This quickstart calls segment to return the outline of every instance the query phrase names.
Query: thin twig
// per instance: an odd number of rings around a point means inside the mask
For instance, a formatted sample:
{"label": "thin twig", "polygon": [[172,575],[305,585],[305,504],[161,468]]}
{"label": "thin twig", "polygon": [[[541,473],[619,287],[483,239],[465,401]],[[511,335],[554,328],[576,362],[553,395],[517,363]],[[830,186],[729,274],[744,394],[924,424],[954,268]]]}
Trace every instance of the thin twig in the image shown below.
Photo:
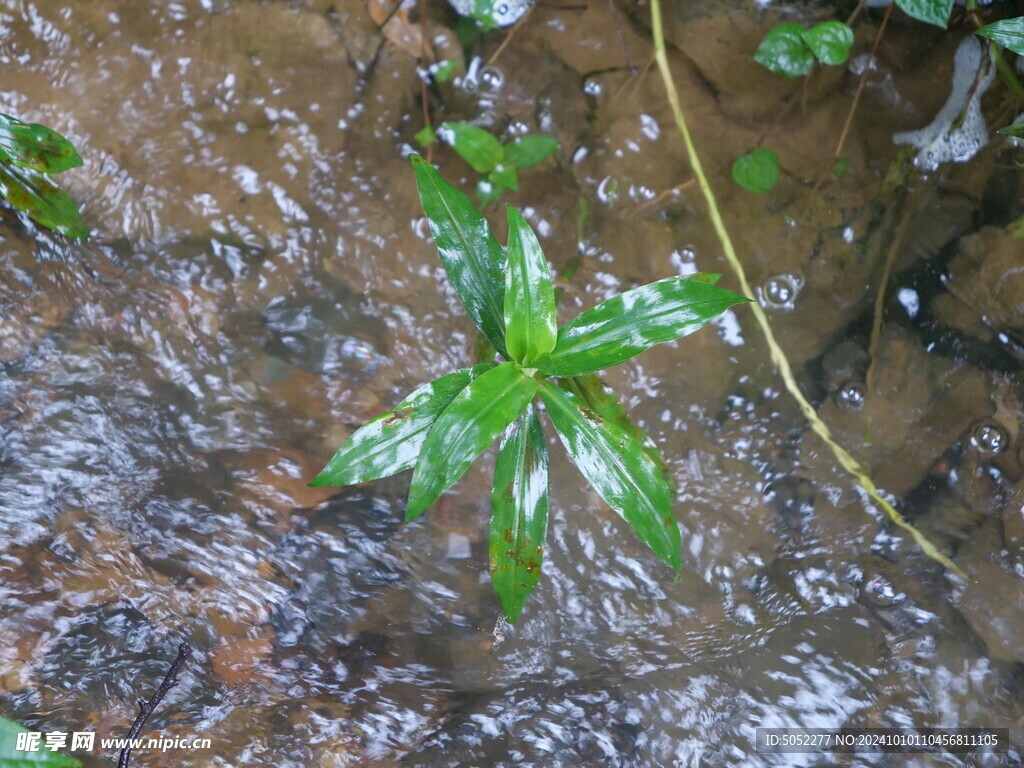
{"label": "thin twig", "polygon": [[856,92],[834,153],[834,160],[838,160],[842,156],[842,151],[863,91],[865,87],[868,75],[871,70],[883,36],[896,4],[891,2],[887,9],[867,62],[866,62],[860,78]]}
{"label": "thin twig", "polygon": [[[866,412],[867,402],[872,396],[874,376],[884,317],[884,304],[893,266],[900,251],[909,222],[916,207],[910,200],[905,200],[902,215],[893,233],[893,237],[888,250],[875,301],[872,328],[868,349],[869,360],[865,375],[865,401],[863,405]],[[869,421],[865,419],[865,433],[864,446],[865,452],[872,442],[872,434]]]}
{"label": "thin twig", "polygon": [[651,199],[635,206],[635,210],[642,210],[652,205],[656,204],[667,197],[673,194],[684,190],[696,184],[696,179],[691,179],[672,188],[663,191]]}
{"label": "thin twig", "polygon": [[[178,675],[187,660],[192,653],[192,649],[187,643],[183,642],[179,645],[177,656],[154,695],[149,701],[139,700],[140,711],[127,735],[128,743],[138,738],[139,734],[144,726],[164,697],[178,682]],[[121,750],[117,768],[128,768],[132,748],[128,746]]]}
{"label": "thin twig", "polygon": [[535,6],[531,5],[521,17],[517,21],[494,53],[487,62],[485,66],[489,67],[494,65],[499,56],[509,44],[516,33],[524,23]]}
{"label": "thin twig", "polygon": [[966,578],[962,571],[899,513],[882,495],[862,465],[834,439],[830,430],[801,391],[788,359],[775,337],[766,314],[757,301],[724,223],[717,202],[690,134],[669,65],[661,17],[660,0],[651,0],[652,26],[656,59],[677,127],[684,141],[692,168],[707,204],[710,217],[726,258],[740,284],[743,294],[751,300],[750,308],[769,348],[771,358],[789,393],[796,401],[812,429],[831,451],[838,462],[872,500],[882,508],[893,523],[906,531],[925,553],[961,577]]}

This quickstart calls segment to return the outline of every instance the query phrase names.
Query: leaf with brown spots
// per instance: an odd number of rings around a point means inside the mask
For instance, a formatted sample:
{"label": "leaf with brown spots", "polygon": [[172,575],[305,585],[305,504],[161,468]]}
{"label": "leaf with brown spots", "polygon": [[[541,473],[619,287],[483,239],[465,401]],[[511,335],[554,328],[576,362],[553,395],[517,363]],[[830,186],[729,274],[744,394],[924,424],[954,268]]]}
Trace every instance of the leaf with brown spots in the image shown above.
{"label": "leaf with brown spots", "polygon": [[0,114],[0,160],[8,160],[16,166],[30,169],[44,173],[55,173],[81,166],[82,160],[72,143],[57,132],[43,125],[26,123],[4,114]]}
{"label": "leaf with brown spots", "polygon": [[490,567],[493,584],[508,620],[515,621],[539,580],[546,536],[549,507],[549,461],[545,437],[535,406],[531,404],[507,429],[502,439],[495,468],[490,529]]}

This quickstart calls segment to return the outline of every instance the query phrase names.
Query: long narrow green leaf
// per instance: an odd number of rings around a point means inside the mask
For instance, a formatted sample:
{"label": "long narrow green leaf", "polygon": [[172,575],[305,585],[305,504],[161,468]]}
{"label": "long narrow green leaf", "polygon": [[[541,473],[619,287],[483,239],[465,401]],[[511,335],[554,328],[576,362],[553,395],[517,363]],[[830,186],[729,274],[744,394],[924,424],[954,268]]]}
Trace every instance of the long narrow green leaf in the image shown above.
{"label": "long narrow green leaf", "polygon": [[68,236],[84,240],[88,239],[89,231],[82,219],[73,198],[36,171],[8,164],[0,163],[0,195],[18,210],[25,213],[31,218],[43,226]]}
{"label": "long narrow green leaf", "polygon": [[591,410],[575,395],[548,382],[542,382],[539,391],[552,422],[572,460],[609,506],[627,521],[637,534],[663,560],[673,568],[681,568],[680,533],[673,514],[670,491],[658,467],[645,453],[641,442],[614,424],[603,419]]}
{"label": "long narrow green leaf", "polygon": [[[587,406],[606,421],[613,424],[642,444],[645,452],[657,466],[670,489],[675,490],[675,479],[659,449],[651,438],[630,419],[614,391],[606,386],[597,373],[592,373],[560,380],[560,385],[579,397]],[[715,278],[714,274],[706,277]]]}
{"label": "long narrow green leaf", "polygon": [[517,137],[504,146],[504,159],[506,163],[511,163],[517,170],[523,170],[542,161],[556,152],[560,143],[552,137],[540,134],[532,134]]}
{"label": "long narrow green leaf", "polygon": [[18,733],[29,733],[31,730],[0,716],[0,768],[76,768],[82,764],[78,760],[52,751],[45,746],[45,741],[41,738],[37,743],[38,751],[25,751],[16,749]]}
{"label": "long narrow green leaf", "polygon": [[415,390],[394,409],[372,419],[351,435],[321,472],[308,484],[315,487],[350,485],[389,476],[413,468],[430,429],[437,418],[458,394],[464,390],[472,381],[496,365],[482,364],[451,373]]}
{"label": "long narrow green leaf", "polygon": [[82,165],[82,160],[72,143],[57,132],[43,125],[26,123],[4,114],[0,114],[0,163],[4,158],[4,154],[16,166],[28,168],[45,173],[56,173]]}
{"label": "long narrow green leaf", "polygon": [[997,21],[977,29],[976,34],[988,38],[1019,55],[1024,55],[1024,16]]}
{"label": "long narrow green leaf", "polygon": [[508,621],[515,621],[539,580],[546,537],[549,506],[549,460],[545,437],[536,409],[532,403],[505,431],[495,467],[490,528],[490,569],[493,583]]}
{"label": "long narrow green leaf", "polygon": [[437,130],[437,135],[454,149],[477,173],[486,174],[493,170],[503,159],[504,151],[498,139],[488,131],[472,124],[463,122],[444,122]]}
{"label": "long narrow green leaf", "polygon": [[531,401],[537,391],[537,380],[526,376],[512,363],[504,363],[482,374],[457,395],[437,419],[427,436],[414,471],[406,513],[406,522],[421,514],[463,475],[473,461],[503,432]]}
{"label": "long narrow green leaf", "polygon": [[732,292],[701,281],[682,277],[672,277],[630,290],[584,312],[559,329],[556,346],[549,356],[537,362],[544,375],[575,376],[604,369],[619,364],[656,344],[679,338],[699,329],[734,305],[749,300]]}
{"label": "long narrow green leaf", "polygon": [[556,309],[550,269],[535,233],[518,211],[511,206],[506,206],[509,224],[508,261],[504,302],[504,316],[506,328],[506,343],[511,359],[524,364],[535,361],[552,350],[556,340]]}
{"label": "long narrow green leaf", "polygon": [[504,340],[504,275],[506,267],[505,255],[486,221],[466,195],[443,179],[422,156],[410,155],[420,196],[439,254],[453,286],[471,318],[501,354],[507,357]]}

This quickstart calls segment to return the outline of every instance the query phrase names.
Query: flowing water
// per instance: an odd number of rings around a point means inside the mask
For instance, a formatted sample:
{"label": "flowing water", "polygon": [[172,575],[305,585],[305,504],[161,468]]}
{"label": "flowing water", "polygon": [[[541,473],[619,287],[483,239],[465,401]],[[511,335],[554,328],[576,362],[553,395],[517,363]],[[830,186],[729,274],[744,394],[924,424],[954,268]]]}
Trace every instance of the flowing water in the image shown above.
{"label": "flowing water", "polygon": [[[419,208],[407,155],[423,122],[418,14],[401,10],[385,43],[361,0],[7,0],[1,15],[2,111],[56,127],[79,146],[86,166],[60,176],[94,232],[90,244],[69,243],[2,212],[0,248],[0,712],[36,730],[122,735],[185,639],[196,653],[147,729],[170,737],[211,739],[210,750],[135,751],[134,766],[823,766],[821,756],[757,754],[755,726],[1010,726],[1011,752],[967,757],[966,765],[1019,765],[1024,751],[1024,495],[1021,352],[1024,335],[1024,247],[1000,229],[1021,212],[1020,151],[998,136],[967,162],[946,163],[894,190],[882,183],[899,161],[893,134],[927,127],[949,95],[960,31],[944,33],[896,14],[871,65],[866,59],[884,11],[861,15],[852,62],[792,82],[761,69],[749,56],[775,22],[844,17],[853,7],[678,3],[669,9],[670,54],[691,124],[739,250],[805,390],[841,439],[920,528],[971,577],[966,584],[943,572],[867,506],[784,392],[748,310],[609,372],[606,379],[662,449],[675,475],[685,566],[677,579],[590,490],[553,444],[553,512],[541,583],[515,627],[503,623],[487,574],[488,457],[415,524],[401,525],[408,475],[346,490],[305,486],[350,432],[427,380],[473,362],[474,331],[446,282]],[[556,270],[581,257],[560,309],[564,319],[622,289],[677,273],[727,272],[653,70],[647,8],[630,2],[536,6],[483,77],[479,66],[425,92],[433,120],[475,120],[498,131],[551,133],[563,143],[556,159],[522,175],[520,191],[507,196],[533,223]],[[779,152],[784,172],[770,196],[751,195],[730,181],[731,160],[762,142]],[[425,44],[435,59],[461,58],[450,8],[430,0]],[[828,765],[960,766],[966,758],[939,754],[838,756]],[[1020,110],[998,82],[981,103],[992,127]],[[862,71],[866,88],[842,151],[846,173],[833,174],[834,153]],[[470,169],[448,149],[433,152],[444,175],[472,188]],[[476,51],[486,64],[505,36],[496,32]],[[99,750],[75,753],[91,766],[112,764]],[[873,331],[875,299],[884,280],[881,324]]]}

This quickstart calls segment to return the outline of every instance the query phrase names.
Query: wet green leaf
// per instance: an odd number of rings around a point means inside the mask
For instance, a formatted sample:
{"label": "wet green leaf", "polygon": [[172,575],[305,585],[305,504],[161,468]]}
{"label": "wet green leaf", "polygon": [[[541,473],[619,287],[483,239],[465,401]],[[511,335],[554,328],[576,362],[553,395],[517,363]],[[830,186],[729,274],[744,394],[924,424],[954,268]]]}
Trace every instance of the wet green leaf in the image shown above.
{"label": "wet green leaf", "polygon": [[437,139],[436,134],[431,125],[427,125],[414,135],[414,140],[422,147],[426,148],[436,143]]}
{"label": "wet green leaf", "polygon": [[777,180],[780,168],[779,158],[773,150],[763,147],[758,147],[749,154],[737,158],[732,167],[732,175],[735,182],[746,190],[759,194],[766,194],[772,189]]}
{"label": "wet green leaf", "polygon": [[[630,419],[614,391],[607,387],[596,373],[561,380],[561,386],[576,395],[592,410],[606,421],[613,424],[643,446],[643,450],[656,465],[670,489],[675,489],[675,479],[664,458],[652,439]],[[717,278],[721,275],[706,275],[698,273],[700,277]]]}
{"label": "wet green leaf", "polygon": [[487,207],[501,198],[505,191],[505,186],[494,182],[489,178],[484,179],[480,179],[477,185],[477,197],[481,210],[486,209]]}
{"label": "wet green leaf", "polygon": [[55,131],[42,125],[25,123],[7,115],[0,113],[0,162],[7,158],[17,166],[31,169],[44,173],[56,173],[82,165],[82,160],[71,142]]}
{"label": "wet green leaf", "polygon": [[504,330],[504,274],[506,267],[505,255],[486,221],[466,195],[443,179],[423,157],[414,154],[410,156],[424,210],[428,219],[435,243],[450,280],[467,312],[497,350],[505,357]]}
{"label": "wet green leaf", "polygon": [[773,72],[789,77],[799,77],[807,74],[813,66],[814,56],[804,39],[804,27],[795,23],[784,23],[771,30],[761,42],[754,56],[754,60]]}
{"label": "wet green leaf", "polygon": [[519,190],[517,173],[515,167],[505,162],[501,162],[488,175],[488,180],[497,187],[515,190]]}
{"label": "wet green leaf", "polygon": [[748,301],[742,296],[716,286],[682,277],[672,277],[630,290],[584,312],[559,329],[555,349],[537,363],[544,375],[575,376],[600,370],[619,364],[656,344],[679,338],[699,329],[734,305]]}
{"label": "wet green leaf", "polygon": [[370,481],[410,469],[414,466],[430,429],[437,418],[459,393],[475,379],[488,370],[494,368],[495,364],[482,364],[449,374],[419,388],[402,401],[397,407],[369,421],[349,437],[318,476],[310,482],[311,486],[340,486]]}
{"label": "wet green leaf", "polygon": [[31,730],[0,716],[0,768],[75,768],[81,765],[81,761],[52,751],[45,746],[45,737],[39,737],[39,751],[22,751],[16,749],[18,733],[29,733]]}
{"label": "wet green leaf", "polygon": [[575,395],[548,382],[541,382],[540,392],[550,418],[572,460],[609,506],[624,518],[661,559],[675,569],[681,566],[679,530],[674,518],[669,488],[657,466],[644,451],[641,442],[614,424],[603,419]]}
{"label": "wet green leaf", "polygon": [[511,206],[506,206],[509,225],[509,235],[507,252],[508,264],[504,304],[507,349],[512,360],[527,365],[554,349],[556,337],[556,309],[550,269],[535,233],[518,211]]}
{"label": "wet green leaf", "polygon": [[406,513],[406,522],[414,519],[429,507],[462,476],[471,464],[515,419],[525,409],[536,393],[538,380],[526,376],[512,363],[505,363],[483,373],[458,394],[436,420],[427,437],[414,470]]}
{"label": "wet green leaf", "polygon": [[82,219],[73,198],[55,185],[44,176],[27,168],[21,168],[11,165],[0,163],[0,195],[16,209],[26,214],[41,225],[67,236],[84,240],[88,239],[89,231]]}
{"label": "wet green leaf", "polygon": [[535,406],[531,403],[504,433],[495,466],[490,529],[490,569],[493,583],[508,621],[515,621],[539,580],[546,537],[549,506],[549,460],[545,437]]}
{"label": "wet green leaf", "polygon": [[998,133],[1021,139],[1024,139],[1024,123],[1017,123],[998,130]]}
{"label": "wet green leaf", "polygon": [[852,29],[843,22],[835,21],[828,21],[817,25],[810,29],[802,32],[804,40],[816,58],[823,63],[829,65],[839,65],[844,63],[848,57],[855,38]]}
{"label": "wet green leaf", "polygon": [[448,82],[456,70],[457,64],[453,59],[446,59],[436,64],[431,67],[431,73],[434,81],[440,84]]}
{"label": "wet green leaf", "polygon": [[1024,16],[1015,18],[1002,20],[984,26],[977,30],[977,34],[992,40],[1007,49],[1019,55],[1024,55]]}
{"label": "wet green leaf", "polygon": [[946,29],[953,5],[954,0],[895,0],[897,6],[908,15],[914,18]]}
{"label": "wet green leaf", "polygon": [[504,146],[504,155],[505,161],[513,164],[517,169],[522,170],[538,163],[554,154],[560,145],[558,141],[550,136],[535,134],[529,134],[514,139]]}
{"label": "wet green leaf", "polygon": [[504,152],[499,140],[491,133],[477,126],[462,122],[445,122],[438,127],[438,136],[452,147],[478,173],[487,174],[501,162],[504,156]]}

